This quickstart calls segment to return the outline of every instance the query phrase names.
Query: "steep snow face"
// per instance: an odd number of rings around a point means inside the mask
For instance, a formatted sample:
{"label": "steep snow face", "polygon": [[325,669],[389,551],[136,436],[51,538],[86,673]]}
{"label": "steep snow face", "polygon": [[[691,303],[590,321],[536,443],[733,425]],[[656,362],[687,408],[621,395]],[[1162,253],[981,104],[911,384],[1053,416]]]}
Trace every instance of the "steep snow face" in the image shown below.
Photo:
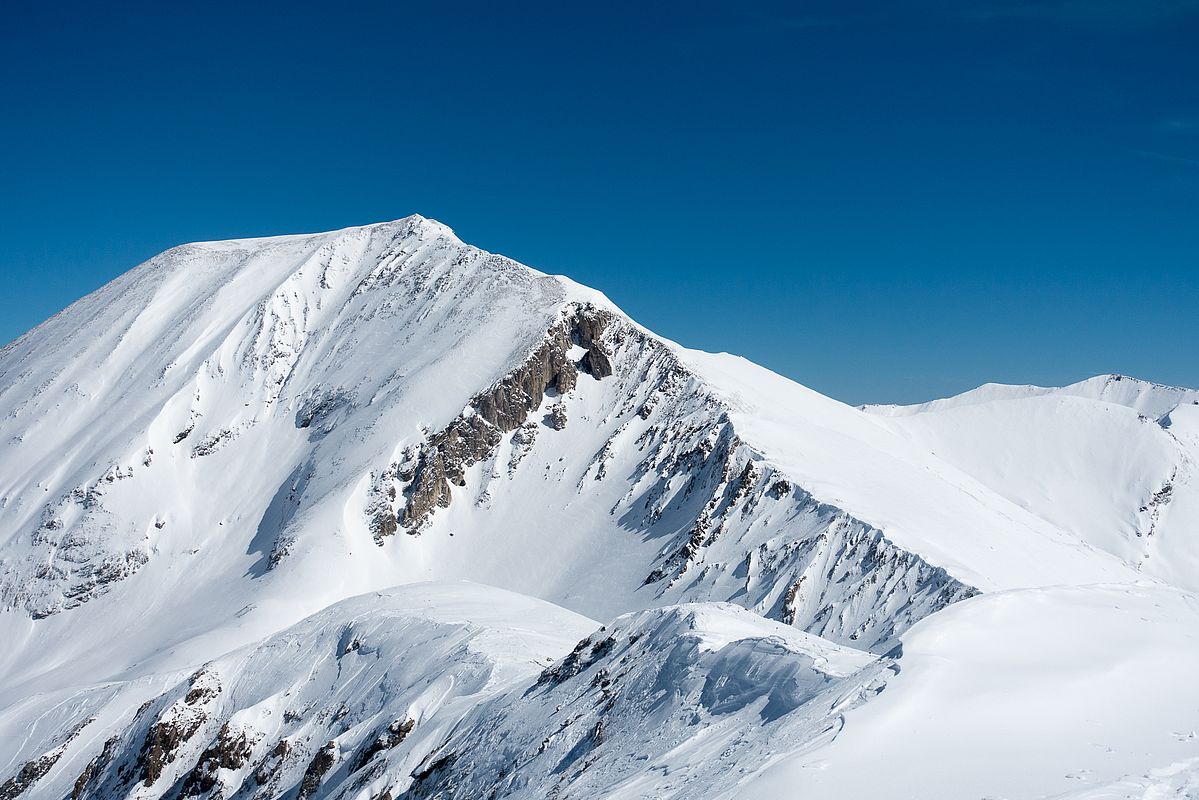
{"label": "steep snow face", "polygon": [[779,469],[826,502],[850,510],[858,518],[885,532],[891,542],[945,569],[949,574],[983,591],[1054,584],[1135,579],[1131,568],[995,492],[953,463],[937,457],[923,442],[913,441],[880,418],[843,405],[738,357],[687,351],[681,355],[725,403],[733,425],[747,442],[762,448]]}
{"label": "steep snow face", "polygon": [[[685,367],[675,350],[613,314],[604,327],[612,374],[599,380],[584,375],[569,393],[547,398],[531,418],[462,471],[443,508],[435,508],[416,525],[419,537],[398,535],[384,545],[400,561],[425,565],[421,576],[431,578],[450,568],[457,575],[550,599],[602,620],[635,608],[707,599],[731,599],[763,614],[866,649],[886,650],[896,634],[918,619],[974,591],[944,571],[895,546],[878,530],[841,508],[820,501],[745,442],[703,376]],[[412,491],[404,475],[420,473],[421,455],[416,468],[396,464],[394,491],[400,502]],[[472,423],[480,414],[473,410],[462,419]]]}
{"label": "steep snow face", "polygon": [[723,797],[778,758],[827,743],[839,732],[845,712],[881,691],[895,664],[795,630],[729,604],[694,604],[641,611],[604,626],[531,598],[473,584],[419,584],[342,601],[259,643],[212,660],[194,670],[145,676],[128,682],[70,685],[0,713],[0,738],[21,742],[4,766],[42,796],[107,799],[125,797],[357,798],[396,797]]}
{"label": "steep snow face", "polygon": [[527,354],[568,298],[565,283],[463,245],[438,223],[414,218],[326,235],[184,246],[167,252],[88,297],[7,347],[0,356],[3,452],[0,471],[5,557],[3,599],[40,616],[84,602],[139,569],[157,554],[219,549],[229,530],[256,526],[259,540],[220,556],[251,570],[275,541],[280,515],[296,518],[311,513],[313,503],[359,477],[398,443],[453,416],[476,387],[489,384]]}
{"label": "steep snow face", "polygon": [[1199,589],[1199,474],[1199,449],[1191,433],[1191,419],[1199,414],[1199,406],[1186,399],[1193,393],[1126,379],[1104,378],[1038,394],[975,396],[965,403],[930,403],[917,412],[886,416],[884,424],[925,447],[1001,495],[1082,541],[1111,553],[1140,570],[1188,588]]}
{"label": "steep snow face", "polygon": [[345,600],[266,640],[204,664],[192,672],[159,674],[124,682],[63,686],[54,694],[33,696],[0,715],[0,740],[18,744],[5,748],[1,774],[24,774],[37,796],[86,798],[219,796],[224,797],[374,797],[402,783],[466,712],[480,702],[532,677],[595,628],[596,623],[545,603],[492,588],[460,583],[416,585]]}
{"label": "steep snow face", "polygon": [[[459,413],[469,396],[521,363],[571,304],[603,299],[592,292],[464,245],[439,223],[413,217],[400,222],[321,235],[185,246],[167,252],[78,303],[0,352],[0,437],[0,592],[7,610],[0,616],[0,638],[12,644],[0,656],[5,700],[53,687],[69,675],[122,676],[135,663],[162,668],[199,663],[237,645],[256,640],[344,597],[405,579],[366,536],[365,511],[371,470]],[[301,552],[277,575],[268,567],[298,540]],[[122,632],[120,648],[104,645],[114,629]]]}
{"label": "steep snow face", "polygon": [[664,607],[620,618],[581,642],[565,657],[532,681],[483,704],[463,721],[444,745],[428,756],[402,798],[455,798],[736,797],[739,785],[787,752],[801,752],[830,741],[840,729],[842,714],[882,688],[892,664],[799,632],[725,603]]}

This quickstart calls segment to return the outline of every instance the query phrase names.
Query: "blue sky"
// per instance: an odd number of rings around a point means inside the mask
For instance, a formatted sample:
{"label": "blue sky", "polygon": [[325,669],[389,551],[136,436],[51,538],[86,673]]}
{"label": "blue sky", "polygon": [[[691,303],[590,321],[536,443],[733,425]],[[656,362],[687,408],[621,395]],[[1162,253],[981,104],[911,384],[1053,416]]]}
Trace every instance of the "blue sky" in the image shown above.
{"label": "blue sky", "polygon": [[688,346],[739,353],[846,402],[916,402],[992,381],[1058,384],[1113,370],[1171,384],[1199,385],[1199,2],[1027,2],[532,4],[27,4],[8,12],[0,37],[0,280],[0,340],[7,341],[143,259],[183,241],[333,229],[420,213],[448,223],[467,241],[601,289],[641,323]]}

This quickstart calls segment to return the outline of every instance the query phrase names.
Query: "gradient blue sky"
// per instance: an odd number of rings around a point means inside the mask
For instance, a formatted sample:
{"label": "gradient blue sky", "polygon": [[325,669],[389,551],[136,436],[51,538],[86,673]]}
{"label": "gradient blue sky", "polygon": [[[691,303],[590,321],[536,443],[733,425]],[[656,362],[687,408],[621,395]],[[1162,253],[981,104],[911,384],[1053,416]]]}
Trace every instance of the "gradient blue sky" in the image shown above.
{"label": "gradient blue sky", "polygon": [[0,340],[5,342],[143,259],[183,241],[324,230],[421,213],[448,223],[467,241],[601,289],[641,323],[688,346],[739,353],[846,402],[909,402],[950,394],[990,380],[1060,384],[1111,371],[1199,387],[1199,2],[1021,2],[517,4],[31,4],[9,7],[0,37]]}

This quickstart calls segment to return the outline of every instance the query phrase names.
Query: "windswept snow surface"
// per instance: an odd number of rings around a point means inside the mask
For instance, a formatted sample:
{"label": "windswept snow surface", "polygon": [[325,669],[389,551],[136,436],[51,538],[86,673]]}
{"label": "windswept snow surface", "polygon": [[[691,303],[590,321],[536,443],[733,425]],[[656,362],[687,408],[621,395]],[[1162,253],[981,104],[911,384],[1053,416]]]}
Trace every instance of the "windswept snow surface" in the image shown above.
{"label": "windswept snow surface", "polygon": [[1028,387],[989,386],[964,395],[915,407],[870,407],[866,410],[882,414],[884,425],[931,451],[1007,499],[1081,541],[1113,554],[1137,569],[1191,589],[1199,589],[1199,439],[1194,433],[1199,413],[1199,393],[1118,376],[1104,376],[1057,390]]}
{"label": "windswept snow surface", "polygon": [[689,351],[684,357],[728,401],[734,425],[747,441],[759,443],[785,474],[794,476],[814,493],[884,530],[893,542],[924,557],[981,590],[992,590],[1027,586],[1106,581],[1132,577],[1128,568],[1002,497],[960,469],[898,435],[879,421],[740,358]]}
{"label": "windswept snow surface", "polygon": [[[829,746],[792,758],[765,772],[742,793],[744,798],[811,797],[886,797],[906,800],[973,797],[1055,797],[1088,788],[1107,798],[1097,787],[1194,759],[1199,745],[1199,681],[1199,597],[1150,584],[1017,590],[978,597],[952,607],[918,624],[905,635],[899,671],[876,699],[846,715],[844,732]],[[1145,793],[1144,797],[1192,797],[1193,783],[1174,794]]]}
{"label": "windswept snow surface", "polygon": [[871,405],[862,407],[874,414],[890,416],[905,416],[989,402],[1053,395],[1075,397],[1126,406],[1151,419],[1159,419],[1178,405],[1199,403],[1199,390],[1164,385],[1116,374],[1097,376],[1062,387],[1047,387],[990,383],[955,396],[913,405]]}
{"label": "windswept snow surface", "polygon": [[430,798],[435,797],[901,797],[1187,796],[1199,756],[1194,595],[1199,586],[1199,393],[1109,375],[1061,389],[992,386],[918,407],[850,408],[737,357],[689,351],[638,326],[598,292],[464,244],[444,224],[418,217],[330,233],[184,245],[148,261],[0,350],[0,669],[0,797]]}

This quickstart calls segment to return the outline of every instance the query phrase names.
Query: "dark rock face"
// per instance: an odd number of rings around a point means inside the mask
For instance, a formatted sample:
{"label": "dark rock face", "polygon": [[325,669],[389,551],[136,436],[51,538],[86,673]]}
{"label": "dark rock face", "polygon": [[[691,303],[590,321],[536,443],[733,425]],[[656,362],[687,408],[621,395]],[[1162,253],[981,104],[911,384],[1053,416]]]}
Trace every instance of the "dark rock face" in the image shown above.
{"label": "dark rock face", "polygon": [[453,786],[453,770],[457,756],[453,752],[448,754],[435,756],[413,774],[413,781],[410,787],[401,797],[406,798],[426,798],[445,785]]}
{"label": "dark rock face", "polygon": [[598,315],[581,319],[576,326],[579,344],[588,350],[580,362],[580,367],[598,380],[612,375],[613,371],[610,359],[601,341],[601,337],[610,320],[607,315]]}
{"label": "dark rock face", "polygon": [[256,764],[252,775],[253,779],[258,786],[273,790],[278,783],[283,766],[290,753],[290,745],[286,739],[281,739],[276,744],[274,748]]}
{"label": "dark rock face", "polygon": [[0,785],[0,800],[13,800],[29,789],[54,766],[62,752],[56,751],[26,762],[16,774]]}
{"label": "dark rock face", "polygon": [[474,398],[470,404],[481,420],[503,432],[513,430],[525,421],[529,413],[539,405],[547,390],[553,389],[564,395],[573,389],[577,379],[577,367],[566,355],[571,345],[564,325],[549,331],[547,339],[522,366],[491,389]]}
{"label": "dark rock face", "polygon": [[167,764],[174,760],[177,749],[195,734],[204,720],[197,717],[185,720],[180,724],[174,721],[159,722],[152,726],[147,735],[141,755],[143,785],[151,787],[162,774]]}
{"label": "dark rock face", "polygon": [[76,780],[71,795],[71,800],[82,800],[89,795],[94,777],[105,767],[113,761],[116,756],[120,739],[119,736],[112,736],[106,741],[100,754],[89,762]]}
{"label": "dark rock face", "polygon": [[355,772],[369,763],[372,758],[380,752],[392,749],[402,743],[415,726],[415,721],[411,719],[395,720],[382,732],[365,747],[357,758],[351,771]]}
{"label": "dark rock face", "polygon": [[398,521],[395,514],[388,507],[377,512],[371,515],[369,524],[369,528],[376,543],[381,544],[386,537],[393,535],[398,531]]}
{"label": "dark rock face", "polygon": [[253,745],[244,732],[235,731],[226,722],[222,727],[215,742],[202,753],[196,765],[186,778],[180,795],[185,797],[202,795],[212,790],[217,785],[219,769],[240,769],[250,757]]}
{"label": "dark rock face", "polygon": [[13,800],[28,791],[57,764],[67,747],[94,718],[89,718],[78,724],[68,733],[66,739],[54,749],[24,763],[18,772],[0,785],[0,800]]}
{"label": "dark rock face", "polygon": [[202,669],[190,678],[189,690],[184,697],[182,705],[177,703],[168,707],[148,730],[137,758],[137,764],[143,784],[149,788],[161,777],[167,765],[175,761],[182,746],[193,738],[210,717],[204,707],[222,691],[215,674]]}
{"label": "dark rock face", "polygon": [[183,684],[143,703],[123,732],[108,739],[100,753],[88,763],[76,780],[70,796],[72,800],[98,800],[116,797],[159,796],[165,793],[172,797],[198,796],[216,787],[218,769],[243,765],[255,743],[239,728],[224,724],[208,747],[202,747],[213,735],[217,709],[223,690],[218,674],[207,665],[195,673]]}
{"label": "dark rock face", "polygon": [[[532,690],[544,686],[557,686],[581,673],[597,661],[608,655],[616,645],[616,640],[609,636],[593,643],[591,636],[581,640],[571,652],[559,662],[543,670]],[[607,630],[601,626],[600,634]]]}
{"label": "dark rock face", "polygon": [[214,697],[220,691],[219,684],[212,680],[204,680],[210,675],[202,670],[193,677],[191,686],[184,698],[184,702],[188,705],[193,705],[206,702]]}
{"label": "dark rock face", "polygon": [[300,785],[299,791],[297,796],[298,800],[305,800],[314,795],[324,777],[334,765],[336,761],[337,746],[335,741],[329,741],[316,754],[306,770]]}
{"label": "dark rock face", "polygon": [[63,590],[63,599],[62,609],[74,608],[107,591],[112,584],[129,577],[135,573],[148,562],[149,556],[141,550],[134,550],[121,554],[112,556],[100,563],[84,563],[73,573],[74,584]]}
{"label": "dark rock face", "polygon": [[586,353],[580,362],[580,366],[587,372],[597,379],[601,379],[613,375],[613,370],[609,358],[601,346],[597,344]]}
{"label": "dark rock face", "polygon": [[237,436],[237,432],[230,429],[222,429],[207,436],[199,443],[193,447],[190,457],[195,458],[203,457],[211,455],[219,450]]}
{"label": "dark rock face", "polygon": [[554,405],[551,409],[548,419],[550,426],[555,430],[562,430],[566,427],[567,421],[567,417],[565,409],[561,403]]}
{"label": "dark rock face", "polygon": [[[448,507],[451,499],[450,485],[465,486],[465,470],[492,453],[505,434],[523,425],[530,414],[538,408],[549,390],[565,395],[576,386],[580,366],[598,380],[612,374],[611,363],[600,339],[611,318],[608,313],[589,306],[582,306],[548,332],[545,339],[523,364],[495,385],[471,399],[468,410],[431,438],[421,449],[414,465],[398,476],[410,482],[404,493],[406,502],[400,522],[405,529],[417,528],[438,508]],[[373,526],[377,541],[390,533],[390,526],[375,519]],[[570,349],[576,343],[587,350],[577,366],[570,358]],[[552,420],[553,427],[566,424],[564,412]]]}

